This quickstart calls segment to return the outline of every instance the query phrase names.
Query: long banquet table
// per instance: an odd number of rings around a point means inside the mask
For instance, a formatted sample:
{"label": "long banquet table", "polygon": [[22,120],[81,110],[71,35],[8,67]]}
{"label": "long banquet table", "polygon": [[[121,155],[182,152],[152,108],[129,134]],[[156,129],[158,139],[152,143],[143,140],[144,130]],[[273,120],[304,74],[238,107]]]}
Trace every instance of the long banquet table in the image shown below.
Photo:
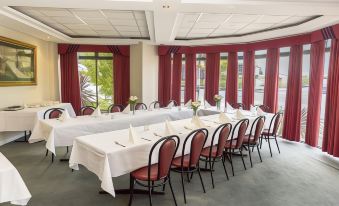
{"label": "long banquet table", "polygon": [[1,153],[0,154],[0,203],[10,202],[11,204],[20,205],[27,205],[27,204],[31,197],[31,195],[27,188],[18,171],[5,156]]}
{"label": "long banquet table", "polygon": [[[193,113],[192,110],[184,108],[181,109],[175,108],[167,109],[164,108],[151,111],[142,111],[144,110],[136,111],[136,115],[119,113],[104,114],[98,117],[94,116],[79,116],[76,118],[72,118],[65,121],[61,121],[58,119],[39,120],[32,132],[29,142],[32,143],[44,140],[46,141],[46,148],[55,155],[55,147],[72,146],[75,138],[81,136],[124,129],[128,128],[130,124],[133,126],[140,126],[162,122],[166,120],[178,120],[192,117]],[[199,115],[204,115],[217,114],[217,110],[209,109],[211,110],[201,110]]]}
{"label": "long banquet table", "polygon": [[[136,144],[131,144],[129,141],[129,129],[78,137],[75,139],[69,163],[70,168],[78,170],[78,165],[80,164],[84,166],[90,171],[96,174],[101,181],[101,188],[113,196],[115,196],[115,192],[112,177],[117,177],[131,172],[148,164],[148,157],[150,149],[154,142],[161,138],[160,136],[164,136],[165,127],[164,123],[149,125],[149,130],[145,130],[144,126],[135,128],[138,135],[143,138],[151,140],[151,141],[144,140],[142,143]],[[191,131],[187,125],[191,125],[191,118],[189,118],[171,122],[171,123],[176,130],[176,135],[178,135],[181,143],[179,147],[177,155],[181,154],[183,141],[185,138]],[[200,117],[206,126],[209,132],[208,139],[205,146],[210,146],[212,134],[219,125],[219,114],[201,117]],[[265,128],[269,128],[269,123],[273,116],[273,114],[266,114]],[[256,116],[249,115],[245,117],[250,120],[247,132],[248,134],[252,124]],[[238,121],[233,114],[227,114],[236,119],[229,123],[234,126]],[[123,147],[114,143],[117,142],[127,147]],[[153,162],[154,163],[158,162],[157,161],[156,157]],[[158,156],[155,152],[154,157]]]}
{"label": "long banquet table", "polygon": [[0,132],[11,131],[32,131],[37,121],[43,119],[44,112],[49,109],[52,108],[62,108],[67,110],[71,117],[75,117],[76,115],[72,106],[70,103],[60,103],[62,104],[58,104],[51,106],[42,107],[30,108],[25,108],[21,110],[15,111],[0,111]]}

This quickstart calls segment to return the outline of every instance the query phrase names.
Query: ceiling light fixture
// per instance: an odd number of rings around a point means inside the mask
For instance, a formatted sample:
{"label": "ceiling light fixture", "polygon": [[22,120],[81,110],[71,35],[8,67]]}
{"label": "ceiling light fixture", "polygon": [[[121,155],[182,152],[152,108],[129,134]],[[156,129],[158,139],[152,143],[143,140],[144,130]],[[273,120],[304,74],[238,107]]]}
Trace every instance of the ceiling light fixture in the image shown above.
{"label": "ceiling light fixture", "polygon": [[163,5],[164,10],[165,9],[169,9],[171,7],[168,5]]}

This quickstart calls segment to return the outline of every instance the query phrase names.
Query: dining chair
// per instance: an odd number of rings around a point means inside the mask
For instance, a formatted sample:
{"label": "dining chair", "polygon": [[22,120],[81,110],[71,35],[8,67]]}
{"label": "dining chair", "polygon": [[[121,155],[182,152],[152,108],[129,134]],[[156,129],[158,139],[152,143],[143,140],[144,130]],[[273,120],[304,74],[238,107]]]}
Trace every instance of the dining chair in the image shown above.
{"label": "dining chair", "polygon": [[201,183],[204,193],[206,193],[200,170],[199,161],[200,156],[203,148],[206,142],[208,135],[208,129],[203,128],[192,131],[186,138],[183,143],[181,154],[182,155],[176,158],[172,161],[172,167],[171,171],[173,171],[181,174],[181,181],[184,197],[184,201],[186,205],[187,202],[186,197],[186,193],[184,183],[184,174],[188,175],[187,176],[188,180],[190,180],[189,175],[197,171],[199,175]]}
{"label": "dining chair", "polygon": [[113,104],[109,106],[107,110],[109,113],[122,112],[124,110],[124,106],[120,104]]}
{"label": "dining chair", "polygon": [[[229,178],[225,165],[225,160],[223,154],[225,145],[228,138],[230,134],[232,129],[232,125],[230,123],[226,123],[219,126],[218,127],[214,132],[212,137],[210,146],[203,149],[201,153],[201,157],[200,160],[205,162],[205,169],[207,169],[207,162],[209,165],[209,169],[211,177],[213,189],[215,187],[214,184],[214,180],[213,176],[214,166],[215,162],[221,160],[226,176],[227,180],[229,180]],[[215,139],[218,139],[217,143],[215,143]]]}
{"label": "dining chair", "polygon": [[158,101],[154,101],[150,103],[149,108],[154,108],[155,109],[160,108],[160,102]]}
{"label": "dining chair", "polygon": [[243,142],[243,146],[248,149],[250,159],[251,167],[253,167],[252,159],[251,154],[251,149],[253,153],[253,151],[256,146],[258,153],[261,162],[262,162],[261,153],[260,155],[259,144],[260,146],[259,140],[261,136],[265,122],[265,116],[258,116],[253,122],[251,126],[250,133],[246,135],[245,136]]}
{"label": "dining chair", "polygon": [[135,110],[147,110],[147,107],[145,103],[137,103],[135,106]]}
{"label": "dining chair", "polygon": [[[62,114],[64,110],[63,108],[51,108],[47,110],[44,113],[43,118],[46,119],[55,119],[59,118]],[[45,155],[47,158],[48,154],[48,149],[46,149],[46,153]],[[54,155],[52,152],[52,162],[54,162]],[[67,148],[67,154],[69,151],[68,146]]]}
{"label": "dining chair", "polygon": [[270,112],[270,107],[269,107],[265,105],[255,105],[255,107],[259,108],[263,111],[266,112]]}
{"label": "dining chair", "polygon": [[270,142],[270,139],[274,139],[275,140],[278,151],[280,154],[280,149],[278,144],[277,137],[278,130],[282,121],[283,113],[281,112],[277,112],[273,117],[270,122],[269,129],[264,129],[262,135],[260,139],[260,149],[262,146],[263,139],[265,139],[268,143],[271,157],[273,156],[272,153]]}
{"label": "dining chair", "polygon": [[94,112],[96,108],[92,106],[85,106],[80,109],[81,110],[81,114],[82,116],[86,115],[90,115]]}
{"label": "dining chair", "polygon": [[174,106],[178,106],[178,105],[177,101],[173,100],[170,100],[166,106],[169,106],[172,102]]}
{"label": "dining chair", "polygon": [[232,106],[235,110],[236,109],[244,108],[244,105],[241,103],[234,103],[236,104],[232,104]]}
{"label": "dining chair", "polygon": [[243,164],[245,170],[246,170],[246,166],[244,160],[242,151],[243,147],[242,148],[244,138],[246,133],[249,122],[249,120],[247,119],[243,119],[239,121],[238,122],[234,127],[232,131],[231,139],[226,141],[224,155],[228,155],[227,156],[231,164],[232,172],[233,177],[234,175],[234,168],[233,161],[232,157],[236,149],[237,150],[238,150],[240,154]]}
{"label": "dining chair", "polygon": [[[178,136],[172,135],[173,136],[164,137],[157,141],[152,147],[150,151],[149,156],[148,165],[130,173],[130,193],[129,206],[131,206],[133,198],[134,187],[136,183],[143,187],[147,187],[149,196],[150,205],[152,205],[152,193],[155,187],[163,186],[168,182],[170,186],[171,192],[176,206],[177,204],[176,200],[172,186],[170,174],[170,170],[171,164],[177,151],[180,140]],[[158,162],[152,165],[152,159],[153,161],[156,154],[158,157]]]}

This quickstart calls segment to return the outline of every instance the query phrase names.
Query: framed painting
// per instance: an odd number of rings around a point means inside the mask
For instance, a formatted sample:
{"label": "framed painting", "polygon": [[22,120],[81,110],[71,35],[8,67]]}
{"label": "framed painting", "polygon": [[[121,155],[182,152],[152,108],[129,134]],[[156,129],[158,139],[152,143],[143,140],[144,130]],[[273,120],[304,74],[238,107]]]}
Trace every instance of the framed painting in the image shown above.
{"label": "framed painting", "polygon": [[21,42],[11,39],[3,37],[0,37],[0,86],[20,86],[37,85],[36,56],[36,46]]}

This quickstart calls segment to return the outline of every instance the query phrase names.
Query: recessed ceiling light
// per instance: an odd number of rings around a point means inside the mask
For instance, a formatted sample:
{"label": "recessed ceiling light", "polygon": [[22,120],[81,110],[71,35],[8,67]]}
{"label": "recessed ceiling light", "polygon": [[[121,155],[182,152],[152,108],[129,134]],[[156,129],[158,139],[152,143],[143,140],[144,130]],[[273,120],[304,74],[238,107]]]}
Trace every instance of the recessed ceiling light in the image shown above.
{"label": "recessed ceiling light", "polygon": [[163,5],[163,8],[167,9],[171,7],[168,5]]}

